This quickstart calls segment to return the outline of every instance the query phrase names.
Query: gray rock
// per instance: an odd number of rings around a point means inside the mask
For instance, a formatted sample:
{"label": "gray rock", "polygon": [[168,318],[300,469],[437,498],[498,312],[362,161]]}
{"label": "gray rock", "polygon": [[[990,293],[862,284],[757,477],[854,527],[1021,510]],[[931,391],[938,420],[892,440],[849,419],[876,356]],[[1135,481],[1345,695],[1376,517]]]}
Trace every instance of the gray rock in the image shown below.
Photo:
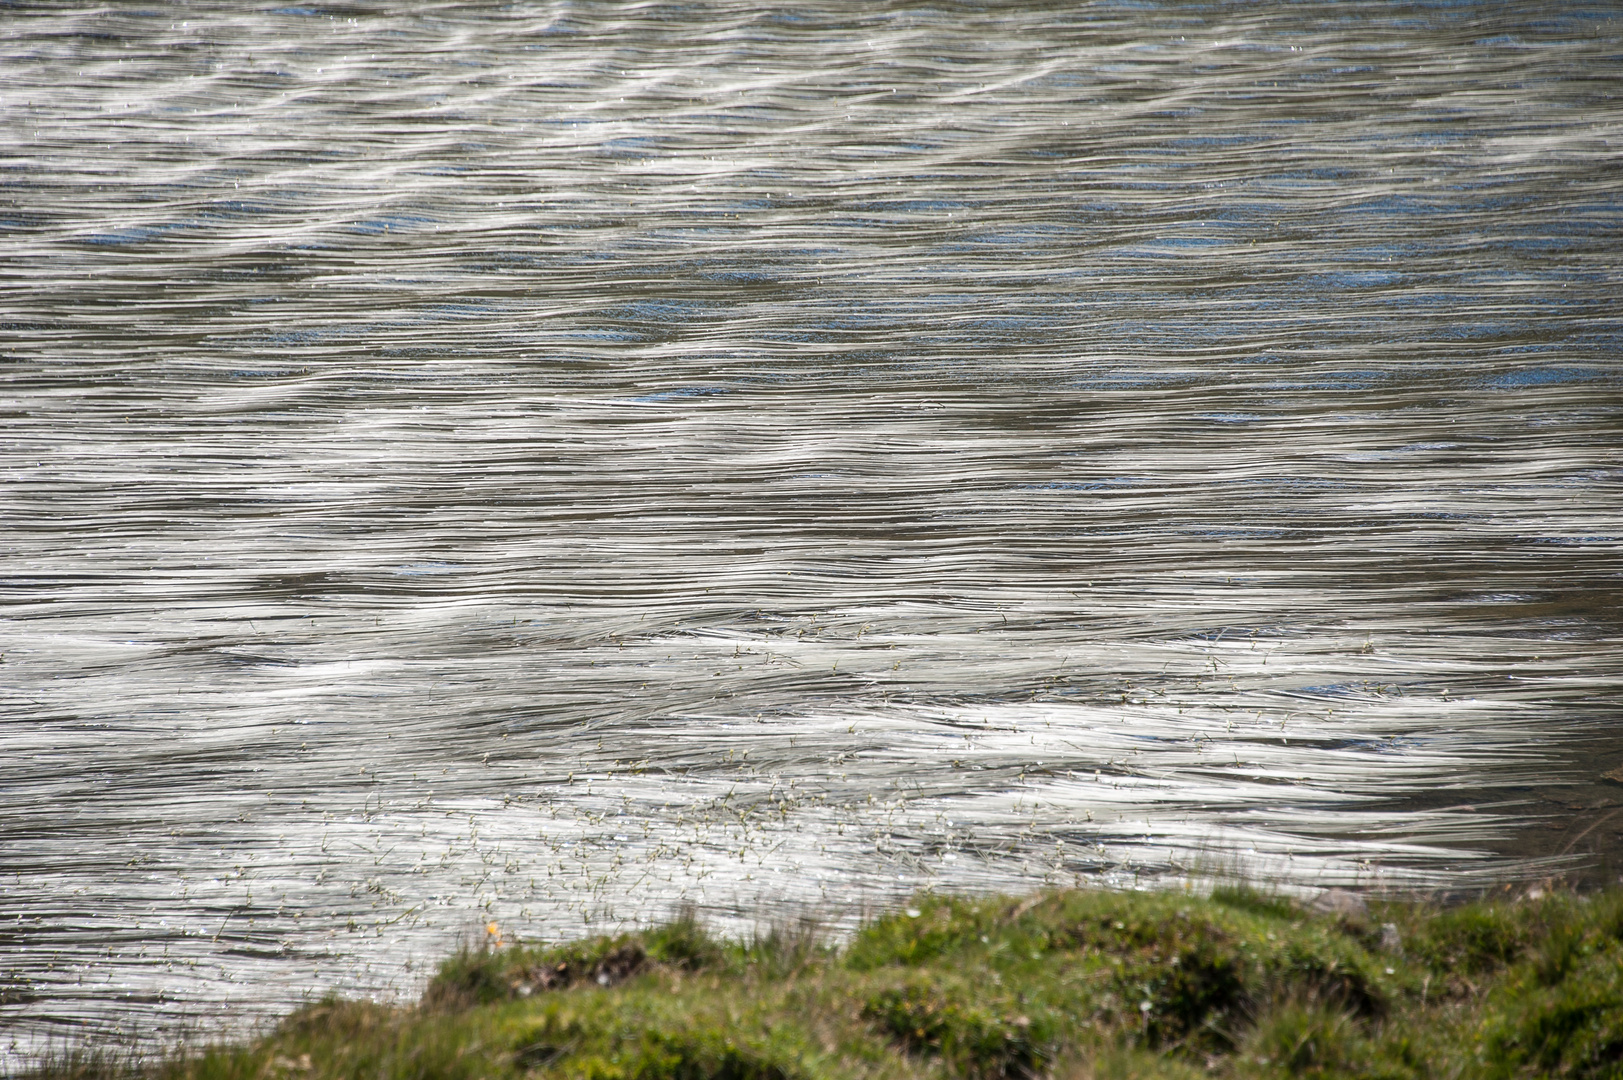
{"label": "gray rock", "polygon": [[1358,894],[1338,888],[1330,888],[1321,893],[1312,903],[1313,910],[1325,914],[1333,914],[1348,917],[1365,917],[1368,913],[1367,906],[1363,898]]}
{"label": "gray rock", "polygon": [[1382,951],[1398,956],[1403,955],[1403,947],[1401,934],[1394,923],[1382,923],[1379,945]]}

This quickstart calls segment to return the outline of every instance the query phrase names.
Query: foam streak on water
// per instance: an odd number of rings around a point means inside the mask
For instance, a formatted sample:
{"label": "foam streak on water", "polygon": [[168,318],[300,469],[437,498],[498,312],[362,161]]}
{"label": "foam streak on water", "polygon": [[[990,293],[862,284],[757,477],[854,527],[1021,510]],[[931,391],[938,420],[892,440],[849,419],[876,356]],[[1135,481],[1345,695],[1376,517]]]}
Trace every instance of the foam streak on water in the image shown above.
{"label": "foam streak on water", "polygon": [[51,1041],[238,1024],[325,992],[406,993],[469,926],[546,939],[660,917],[685,902],[734,931],[808,909],[839,925],[921,888],[1013,889],[1094,879],[1127,886],[1238,870],[1295,883],[1457,888],[1556,870],[1608,844],[1623,654],[1623,367],[1619,367],[1623,30],[1606,10],[1574,5],[999,5],[991,11],[831,4],[771,12],[740,4],[134,6],[6,8],[0,99],[0,1013],[20,1055]]}

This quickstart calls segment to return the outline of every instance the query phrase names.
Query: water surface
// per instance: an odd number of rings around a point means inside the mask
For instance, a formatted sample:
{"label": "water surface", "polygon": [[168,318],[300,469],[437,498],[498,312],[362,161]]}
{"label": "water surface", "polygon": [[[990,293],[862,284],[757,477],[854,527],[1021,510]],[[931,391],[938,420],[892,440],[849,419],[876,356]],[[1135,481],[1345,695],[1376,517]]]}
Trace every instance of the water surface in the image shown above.
{"label": "water surface", "polygon": [[55,1042],[238,1027],[324,993],[414,993],[430,963],[472,929],[549,940],[661,917],[686,903],[733,932],[809,911],[837,926],[919,890],[1173,883],[1239,871],[1293,884],[1463,890],[1561,872],[1611,877],[1623,821],[1617,696],[1623,684],[1622,29],[1609,8],[1580,5],[880,5],[449,4],[137,7],[7,7],[0,88],[0,578],[0,1011],[14,1058]]}

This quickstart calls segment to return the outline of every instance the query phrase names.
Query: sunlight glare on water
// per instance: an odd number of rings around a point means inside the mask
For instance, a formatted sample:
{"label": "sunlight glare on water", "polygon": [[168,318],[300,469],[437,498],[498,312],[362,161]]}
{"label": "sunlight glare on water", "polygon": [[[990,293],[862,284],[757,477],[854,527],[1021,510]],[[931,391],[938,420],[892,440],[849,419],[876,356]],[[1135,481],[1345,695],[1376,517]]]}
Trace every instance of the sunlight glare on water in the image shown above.
{"label": "sunlight glare on water", "polygon": [[1450,889],[1613,865],[1623,790],[1599,778],[1616,765],[1623,554],[1621,26],[1609,9],[1578,4],[1197,4],[675,6],[653,3],[6,7],[0,106],[3,387],[0,435],[0,1008],[13,1062],[62,1041],[228,1032],[326,993],[407,995],[471,927],[548,940],[658,919],[685,904],[732,933],[810,911],[836,929],[920,890],[1174,883],[1239,872],[1293,885]]}

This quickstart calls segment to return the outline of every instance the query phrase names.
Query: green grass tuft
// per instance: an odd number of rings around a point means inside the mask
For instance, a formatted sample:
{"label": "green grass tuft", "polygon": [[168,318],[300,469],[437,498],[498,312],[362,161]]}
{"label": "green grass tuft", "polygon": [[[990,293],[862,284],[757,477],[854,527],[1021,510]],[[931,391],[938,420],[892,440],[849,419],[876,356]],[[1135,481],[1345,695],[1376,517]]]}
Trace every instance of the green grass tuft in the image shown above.
{"label": "green grass tuft", "polygon": [[1051,1057],[1055,1031],[1049,1017],[1040,1012],[1035,1023],[1016,1002],[981,993],[975,986],[939,981],[922,981],[915,978],[901,985],[878,990],[865,999],[860,1013],[908,1054],[940,1057],[952,1075],[988,1080],[1036,1075],[1042,1063]]}
{"label": "green grass tuft", "polygon": [[1219,886],[1213,889],[1210,898],[1213,902],[1242,911],[1258,915],[1288,920],[1301,917],[1301,912],[1295,901],[1285,896],[1263,892],[1247,884],[1240,883]]}
{"label": "green grass tuft", "polygon": [[813,925],[776,926],[743,943],[715,939],[689,914],[647,931],[545,946],[467,949],[445,961],[418,1005],[407,1008],[332,999],[300,1009],[265,1037],[242,1045],[210,1047],[149,1064],[81,1054],[45,1064],[38,1080],[322,1080],[328,1077],[577,1080],[1057,1080],[1343,1078],[1495,1080],[1529,1077],[1623,1080],[1623,893],[1482,902],[1448,908],[1412,903],[1373,903],[1370,917],[1317,914],[1288,899],[1231,885],[1203,898],[1187,894],[1055,891],[1022,898],[929,896],[863,927],[843,949],[828,948]]}

